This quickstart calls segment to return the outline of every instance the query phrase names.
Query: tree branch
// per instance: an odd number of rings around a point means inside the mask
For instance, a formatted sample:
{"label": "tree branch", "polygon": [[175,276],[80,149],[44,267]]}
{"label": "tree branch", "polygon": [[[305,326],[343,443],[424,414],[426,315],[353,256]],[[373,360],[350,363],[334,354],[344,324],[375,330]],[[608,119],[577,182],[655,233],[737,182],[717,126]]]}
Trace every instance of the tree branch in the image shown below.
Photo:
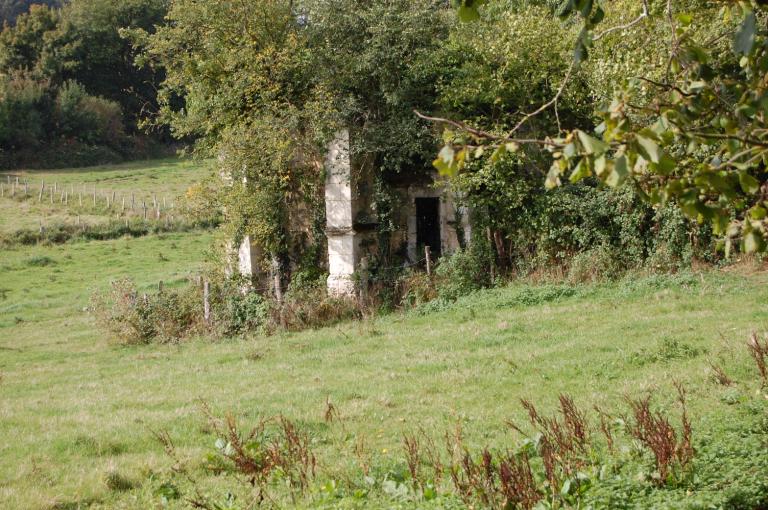
{"label": "tree branch", "polygon": [[592,41],[596,41],[613,32],[622,30],[626,30],[633,27],[641,22],[649,16],[649,9],[648,0],[643,0],[642,12],[639,16],[630,22],[625,24],[616,26],[609,28],[597,35],[593,37]]}
{"label": "tree branch", "polygon": [[482,139],[489,140],[501,143],[511,143],[547,146],[552,147],[559,147],[562,145],[547,139],[544,140],[532,138],[514,138],[510,136],[497,135],[486,131],[474,128],[464,123],[447,118],[428,116],[423,114],[417,110],[413,110],[415,115],[420,119],[435,123],[446,124],[468,133],[478,139]]}

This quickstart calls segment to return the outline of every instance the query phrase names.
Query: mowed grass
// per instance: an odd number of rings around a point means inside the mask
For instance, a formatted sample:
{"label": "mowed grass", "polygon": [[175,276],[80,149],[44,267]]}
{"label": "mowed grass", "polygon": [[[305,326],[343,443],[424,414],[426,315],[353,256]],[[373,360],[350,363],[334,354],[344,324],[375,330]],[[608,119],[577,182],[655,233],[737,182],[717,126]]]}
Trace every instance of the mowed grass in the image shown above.
{"label": "mowed grass", "polygon": [[[421,427],[437,436],[460,421],[470,447],[509,445],[516,440],[504,422],[509,419],[525,422],[519,398],[528,398],[550,410],[560,392],[570,393],[582,407],[598,404],[608,410],[625,409],[624,397],[658,389],[657,404],[674,409],[673,379],[687,385],[695,432],[710,422],[728,420],[733,411],[723,398],[734,389],[713,384],[707,360],[718,362],[743,388],[757,386],[757,375],[744,345],[750,332],[767,324],[768,275],[713,272],[644,278],[608,284],[570,287],[517,284],[468,296],[454,305],[301,333],[225,340],[198,339],[178,345],[122,347],[105,336],[84,310],[93,289],[105,288],[111,279],[128,275],[148,290],[160,280],[176,285],[199,268],[211,234],[178,235],[0,252],[0,396],[0,508],[161,508],[157,485],[170,474],[171,462],[151,434],[166,429],[211,494],[222,500],[234,479],[211,474],[202,468],[214,442],[197,403],[207,401],[216,413],[233,412],[246,426],[261,417],[283,414],[311,433],[324,473],[355,472],[354,444],[363,439],[375,463],[401,462],[402,433]],[[322,416],[329,399],[343,415],[346,439],[339,441],[339,425],[326,424]],[[108,483],[108,474],[119,473],[128,484]],[[181,507],[183,500],[174,500],[169,507]]]}
{"label": "mowed grass", "polygon": [[[31,229],[59,223],[74,224],[79,216],[81,222],[88,224],[101,223],[117,218],[143,215],[141,208],[144,202],[151,210],[154,197],[164,205],[164,211],[173,214],[171,208],[192,183],[201,181],[210,174],[210,163],[186,159],[170,158],[166,159],[85,168],[50,170],[26,170],[0,172],[0,184],[4,189],[4,197],[0,198],[0,234],[23,229]],[[11,198],[11,187],[18,176],[20,183],[29,180],[28,197],[24,197],[23,184],[16,188],[16,196]],[[40,184],[46,185],[43,200],[39,201]],[[115,204],[108,210],[106,200],[111,199],[114,192]],[[67,192],[67,204],[61,203],[61,191]],[[51,204],[50,190],[55,184],[57,189]],[[93,206],[93,191],[95,187],[97,196],[97,205]],[[122,210],[123,196],[126,201],[126,211]],[[136,209],[130,210],[132,199]]]}

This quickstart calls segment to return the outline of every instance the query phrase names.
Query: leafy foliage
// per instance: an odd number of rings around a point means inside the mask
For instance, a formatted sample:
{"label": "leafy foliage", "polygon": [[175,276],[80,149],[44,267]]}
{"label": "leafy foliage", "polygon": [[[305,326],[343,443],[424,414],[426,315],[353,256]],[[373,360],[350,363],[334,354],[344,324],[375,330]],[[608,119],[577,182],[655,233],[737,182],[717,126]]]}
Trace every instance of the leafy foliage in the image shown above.
{"label": "leafy foliage", "polygon": [[[510,131],[478,130],[460,122],[438,119],[461,129],[462,135],[446,134],[447,144],[434,164],[443,172],[454,173],[463,168],[473,156],[481,158],[486,144],[495,148],[494,156],[510,150],[517,152],[520,143],[548,148],[554,161],[546,179],[547,188],[559,186],[563,176],[575,183],[592,175],[613,188],[629,182],[640,196],[653,205],[676,203],[690,219],[711,224],[715,233],[725,236],[724,248],[727,255],[735,239],[740,239],[744,252],[763,251],[766,246],[765,209],[762,190],[765,153],[763,117],[763,78],[766,56],[765,35],[758,30],[758,21],[764,14],[762,6],[753,7],[747,2],[721,8],[697,8],[695,2],[676,12],[670,2],[664,13],[653,11],[645,0],[634,20],[599,31],[611,19],[610,9],[601,2],[565,0],[557,12],[561,19],[579,18],[582,26],[567,75],[551,100],[520,119]],[[605,39],[609,46],[614,35],[641,27],[648,19],[653,28],[636,36],[648,41],[656,26],[666,25],[672,40],[652,55],[664,64],[660,78],[649,68],[642,76],[622,75],[623,89],[600,91],[615,98],[595,111],[602,121],[594,131],[579,127],[550,129],[549,135],[522,139],[522,129],[533,119],[546,112],[557,111],[559,101],[572,77],[577,74],[597,40]],[[637,43],[624,44],[614,41],[607,51],[614,59],[616,50],[624,50],[629,62],[639,57],[630,51]],[[478,4],[459,5],[459,18],[469,21],[479,18]],[[723,20],[721,31],[710,21],[714,17]]]}
{"label": "leafy foliage", "polygon": [[2,79],[4,113],[0,119],[0,148],[13,152],[13,157],[4,161],[4,166],[35,165],[37,150],[52,148],[61,153],[57,161],[47,162],[55,166],[79,164],[77,152],[84,148],[95,147],[108,149],[116,160],[140,152],[137,136],[139,118],[156,109],[156,85],[161,76],[148,69],[136,69],[134,65],[134,48],[119,34],[122,28],[140,27],[149,30],[162,21],[166,3],[161,0],[132,0],[128,2],[111,0],[75,0],[59,8],[33,4],[28,13],[20,14],[15,25],[5,26],[0,34],[0,75]]}

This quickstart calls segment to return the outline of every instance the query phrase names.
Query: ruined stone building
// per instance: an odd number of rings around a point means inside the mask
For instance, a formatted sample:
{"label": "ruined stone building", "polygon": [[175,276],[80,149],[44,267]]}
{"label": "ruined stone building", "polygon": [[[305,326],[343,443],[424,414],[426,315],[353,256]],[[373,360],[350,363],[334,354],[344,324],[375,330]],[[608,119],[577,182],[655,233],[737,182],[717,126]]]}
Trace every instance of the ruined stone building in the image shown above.
{"label": "ruined stone building", "polygon": [[[350,133],[344,129],[329,145],[325,161],[325,200],[327,251],[328,291],[334,295],[354,295],[356,291],[354,274],[359,270],[362,261],[375,255],[381,241],[377,235],[378,213],[373,195],[374,175],[375,168],[362,157],[355,157],[350,150]],[[397,230],[389,236],[390,250],[401,254],[405,265],[417,265],[425,259],[425,247],[429,247],[433,259],[452,252],[469,241],[471,234],[471,227],[466,210],[458,205],[456,199],[439,180],[435,171],[424,168],[421,172],[405,173],[386,183],[397,198],[398,209],[391,212]],[[240,272],[247,275],[255,274],[254,263],[258,250],[247,238],[240,248],[239,258]]]}

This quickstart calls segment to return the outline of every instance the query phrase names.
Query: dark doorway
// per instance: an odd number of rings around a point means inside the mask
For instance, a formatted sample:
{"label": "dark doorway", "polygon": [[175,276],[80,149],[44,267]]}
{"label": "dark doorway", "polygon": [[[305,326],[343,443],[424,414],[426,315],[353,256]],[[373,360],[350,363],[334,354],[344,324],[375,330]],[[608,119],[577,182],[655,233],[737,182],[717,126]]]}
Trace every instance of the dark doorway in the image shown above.
{"label": "dark doorway", "polygon": [[416,229],[417,245],[419,252],[419,259],[423,254],[423,250],[425,246],[429,246],[432,255],[438,258],[441,254],[440,209],[440,201],[439,197],[430,197],[426,198],[416,198],[415,202],[416,208]]}

